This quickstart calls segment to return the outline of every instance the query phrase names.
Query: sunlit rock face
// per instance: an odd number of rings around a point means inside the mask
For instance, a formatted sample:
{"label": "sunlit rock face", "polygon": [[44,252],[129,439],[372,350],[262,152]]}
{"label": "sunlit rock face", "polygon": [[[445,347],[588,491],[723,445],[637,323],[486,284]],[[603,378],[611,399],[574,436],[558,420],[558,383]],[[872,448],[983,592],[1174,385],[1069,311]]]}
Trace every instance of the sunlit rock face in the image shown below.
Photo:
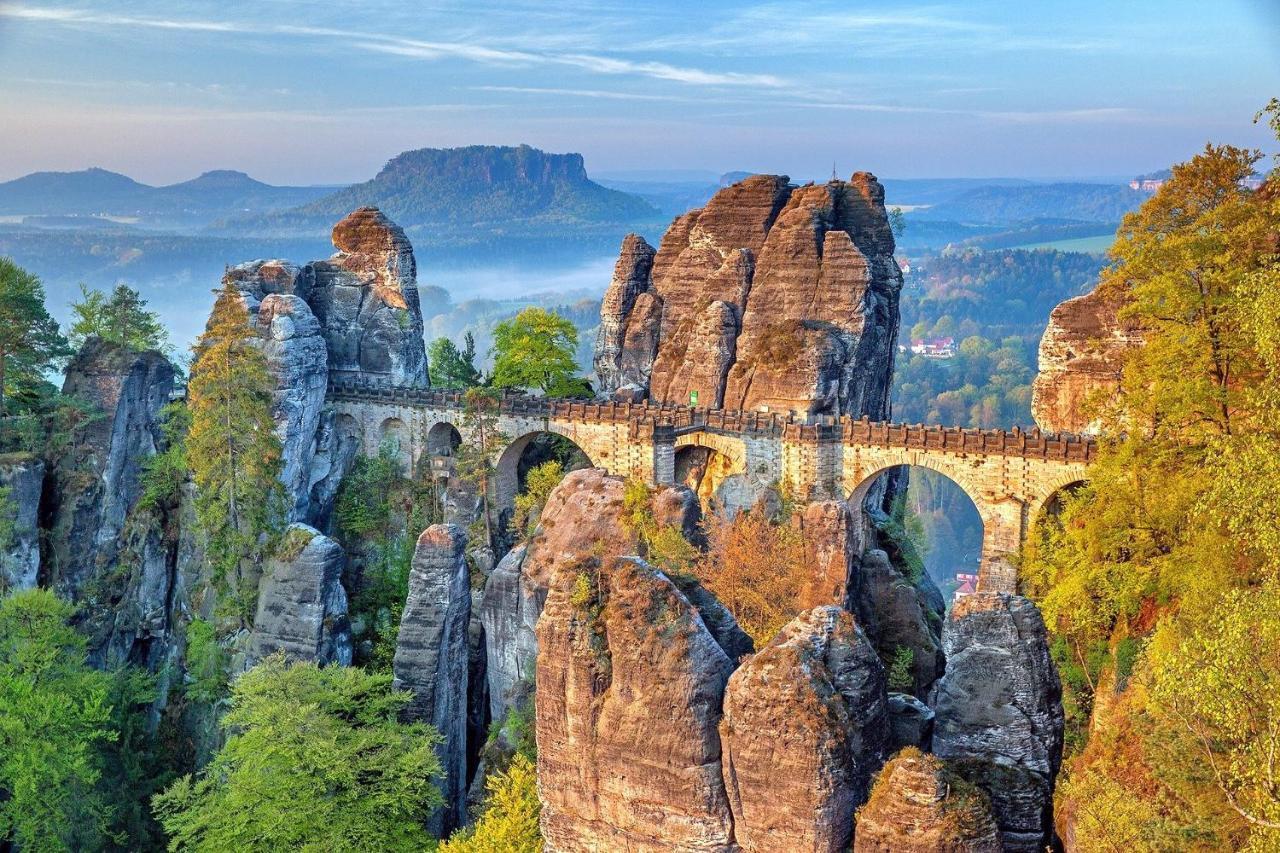
{"label": "sunlit rock face", "polygon": [[872,777],[884,760],[889,736],[885,671],[875,651],[848,612],[834,605],[805,611],[784,627],[767,646],[746,661],[729,679],[720,729],[725,783],[734,820],[735,840],[743,851],[801,850],[846,851],[852,835],[854,810],[867,799]]}
{"label": "sunlit rock face", "polygon": [[1141,343],[1141,330],[1133,322],[1119,318],[1120,302],[1099,290],[1064,301],[1053,310],[1039,347],[1039,371],[1034,381],[1031,407],[1034,419],[1041,429],[1050,432],[1092,433],[1097,431],[1099,407],[1118,389],[1125,352]]}
{"label": "sunlit rock face", "polygon": [[898,322],[898,295],[902,282],[879,182],[870,173],[857,173],[849,180],[796,187],[784,176],[755,175],[720,191],[704,207],[675,218],[656,251],[634,234],[626,239],[604,304],[595,365],[601,392],[627,399],[638,398],[711,407],[886,416]]}
{"label": "sunlit rock face", "polygon": [[605,560],[596,567],[564,566],[554,574],[537,628],[536,714],[542,833],[547,851],[729,851],[733,849],[733,822],[722,779],[719,725],[725,687],[745,639],[722,607],[704,616],[697,603],[714,601],[701,590],[689,595],[662,573],[634,556]]}

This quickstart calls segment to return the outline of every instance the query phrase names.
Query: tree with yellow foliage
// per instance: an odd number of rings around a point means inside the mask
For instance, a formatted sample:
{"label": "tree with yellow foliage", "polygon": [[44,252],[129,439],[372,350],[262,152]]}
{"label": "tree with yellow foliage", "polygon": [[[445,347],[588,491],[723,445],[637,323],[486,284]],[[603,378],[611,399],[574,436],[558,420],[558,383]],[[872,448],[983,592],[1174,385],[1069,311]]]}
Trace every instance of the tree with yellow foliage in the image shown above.
{"label": "tree with yellow foliage", "polygon": [[208,325],[195,345],[188,392],[191,425],[186,441],[186,450],[196,488],[197,519],[206,537],[206,550],[218,584],[228,591],[243,620],[247,614],[255,590],[243,588],[247,569],[261,559],[281,521],[283,499],[281,446],[271,414],[274,381],[250,323],[248,312],[238,291],[229,280],[218,294]]}

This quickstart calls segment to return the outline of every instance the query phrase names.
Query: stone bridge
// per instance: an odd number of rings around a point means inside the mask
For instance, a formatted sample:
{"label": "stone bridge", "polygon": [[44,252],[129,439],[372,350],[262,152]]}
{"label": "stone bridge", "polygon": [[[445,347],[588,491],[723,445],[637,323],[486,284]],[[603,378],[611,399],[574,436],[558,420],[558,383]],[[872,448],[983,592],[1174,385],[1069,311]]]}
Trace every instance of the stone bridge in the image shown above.
{"label": "stone bridge", "polygon": [[[1086,480],[1086,467],[1096,451],[1092,439],[1019,430],[979,430],[874,422],[846,417],[798,416],[789,413],[706,410],[673,405],[557,400],[513,394],[501,399],[497,426],[506,441],[495,455],[498,506],[510,509],[518,491],[518,460],[531,439],[549,432],[572,440],[595,465],[619,476],[639,477],[654,485],[675,483],[682,458],[695,448],[703,460],[715,459],[716,490],[748,500],[772,482],[805,499],[844,498],[858,509],[874,481],[886,471],[902,465],[929,468],[951,479],[971,498],[984,524],[979,587],[1014,592],[1016,577],[1012,562],[1033,520],[1061,489]],[[327,399],[337,412],[338,430],[357,439],[367,454],[391,440],[410,473],[420,473],[424,465],[447,471],[451,451],[467,434],[461,392],[420,389],[336,379],[329,384]]]}

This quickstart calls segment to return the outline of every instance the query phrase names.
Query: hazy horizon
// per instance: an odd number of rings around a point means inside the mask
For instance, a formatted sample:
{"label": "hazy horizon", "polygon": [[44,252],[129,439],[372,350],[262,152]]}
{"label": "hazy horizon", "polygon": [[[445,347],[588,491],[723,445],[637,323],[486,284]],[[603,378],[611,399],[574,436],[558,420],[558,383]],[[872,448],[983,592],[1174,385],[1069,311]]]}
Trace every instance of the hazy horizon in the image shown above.
{"label": "hazy horizon", "polygon": [[553,152],[581,152],[592,175],[635,170],[768,171],[805,179],[864,169],[893,178],[958,177],[1092,178],[1148,172],[1187,158],[1209,141],[1267,147],[1267,133],[1249,121],[1280,84],[1280,8],[1267,0],[1110,4],[1097,0],[1071,6],[1030,4],[1012,16],[1003,3],[877,4],[875,11],[838,4],[707,3],[695,8],[663,2],[637,7],[605,2],[580,3],[572,12],[521,0],[505,0],[482,11],[451,1],[411,10],[386,2],[313,4],[284,0],[251,4],[196,2],[69,3],[0,1],[0,118],[8,128],[0,181],[37,171],[73,171],[97,165],[150,184],[176,183],[213,169],[237,169],[273,185],[347,184],[367,179],[400,150],[523,142]]}

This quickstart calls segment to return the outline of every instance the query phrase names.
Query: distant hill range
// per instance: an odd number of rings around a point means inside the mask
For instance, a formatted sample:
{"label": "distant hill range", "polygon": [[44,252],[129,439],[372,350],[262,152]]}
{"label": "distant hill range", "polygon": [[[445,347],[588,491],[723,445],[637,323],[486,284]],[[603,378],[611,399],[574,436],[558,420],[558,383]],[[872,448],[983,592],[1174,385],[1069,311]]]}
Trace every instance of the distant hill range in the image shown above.
{"label": "distant hill range", "polygon": [[422,149],[405,152],[391,159],[374,178],[287,210],[229,219],[216,225],[217,231],[292,236],[322,232],[355,207],[376,205],[411,234],[419,232],[434,240],[466,239],[468,232],[493,232],[533,234],[603,232],[620,241],[626,229],[656,225],[663,218],[659,210],[638,196],[602,186],[588,178],[581,154],[550,154],[523,144],[517,147],[478,146],[450,149]]}
{"label": "distant hill range", "polygon": [[98,168],[72,172],[39,172],[0,184],[0,216],[61,217],[50,225],[64,226],[66,217],[112,217],[138,221],[142,225],[154,227],[203,225],[211,221],[245,212],[299,205],[333,191],[331,187],[277,187],[260,182],[241,172],[226,170],[211,171],[185,182],[159,187],[143,184],[125,175]]}
{"label": "distant hill range", "polygon": [[941,220],[986,225],[1000,225],[1049,218],[1082,222],[1104,222],[1117,223],[1124,215],[1140,206],[1148,195],[1123,185],[1080,183],[1018,184],[1009,185],[986,185],[967,190],[915,213],[916,218],[930,220]]}

